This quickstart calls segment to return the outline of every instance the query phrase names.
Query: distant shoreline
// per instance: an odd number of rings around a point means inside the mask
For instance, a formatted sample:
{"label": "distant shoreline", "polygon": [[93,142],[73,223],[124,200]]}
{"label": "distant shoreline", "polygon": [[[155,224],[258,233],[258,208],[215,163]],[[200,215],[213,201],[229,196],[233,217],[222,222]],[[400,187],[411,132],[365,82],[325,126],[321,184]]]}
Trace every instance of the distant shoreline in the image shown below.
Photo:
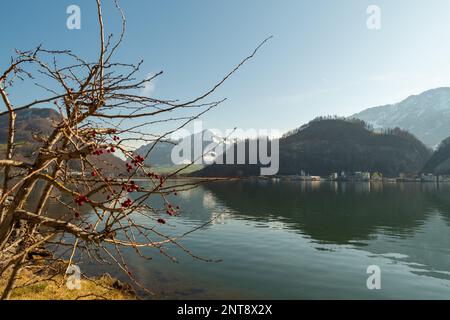
{"label": "distant shoreline", "polygon": [[[364,180],[355,180],[351,179],[343,180],[335,180],[327,178],[316,179],[312,179],[288,176],[248,176],[238,177],[234,176],[224,177],[216,177],[186,176],[176,176],[168,178],[168,180],[183,180],[206,181],[227,181],[250,180],[262,180],[266,181],[271,180],[276,180],[296,182],[308,182],[312,183],[325,182],[352,183],[365,183],[369,182],[374,183],[421,183],[428,184],[432,183],[436,184],[443,183],[450,183],[450,180],[446,180],[442,181],[438,180],[434,181],[417,180],[413,180],[397,178],[384,178],[381,180],[376,179]],[[138,181],[148,181],[148,178],[142,177],[136,177],[131,180]],[[124,180],[128,180],[128,178],[118,178]]]}

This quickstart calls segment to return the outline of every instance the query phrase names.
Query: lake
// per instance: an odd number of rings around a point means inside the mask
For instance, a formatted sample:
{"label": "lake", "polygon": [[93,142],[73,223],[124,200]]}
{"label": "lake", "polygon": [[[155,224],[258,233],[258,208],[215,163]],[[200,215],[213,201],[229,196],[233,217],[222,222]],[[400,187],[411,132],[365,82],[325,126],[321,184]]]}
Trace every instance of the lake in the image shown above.
{"label": "lake", "polygon": [[[208,183],[171,199],[184,210],[179,217],[170,219],[163,231],[173,234],[181,234],[218,216],[211,224],[187,236],[180,242],[195,255],[222,262],[206,262],[193,258],[178,248],[169,247],[167,252],[178,259],[178,264],[150,249],[144,251],[154,259],[146,260],[138,257],[133,250],[125,250],[124,254],[133,273],[139,281],[156,293],[156,298],[191,299],[235,298],[244,299],[450,299],[450,185],[419,183],[388,184],[369,182],[353,183],[247,180]],[[381,290],[367,289],[367,267],[377,265],[381,270]],[[108,266],[95,266],[95,272],[107,271],[116,275]],[[79,265],[83,270],[94,271],[93,265]]]}

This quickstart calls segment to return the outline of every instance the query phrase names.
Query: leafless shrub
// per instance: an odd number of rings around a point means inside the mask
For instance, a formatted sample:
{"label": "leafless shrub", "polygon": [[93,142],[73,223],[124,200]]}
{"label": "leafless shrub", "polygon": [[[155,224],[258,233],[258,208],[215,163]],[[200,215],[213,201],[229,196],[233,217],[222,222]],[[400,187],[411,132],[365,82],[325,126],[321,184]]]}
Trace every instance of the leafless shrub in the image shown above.
{"label": "leafless shrub", "polygon": [[[90,63],[70,51],[45,50],[42,46],[30,51],[19,51],[7,69],[0,76],[0,95],[6,110],[0,114],[8,117],[8,139],[4,156],[0,161],[3,172],[3,180],[0,195],[0,276],[10,269],[8,283],[1,298],[6,299],[10,296],[18,271],[29,264],[29,258],[50,244],[66,248],[69,266],[77,251],[83,251],[93,259],[100,259],[98,253],[102,252],[133,280],[133,275],[129,270],[121,251],[124,246],[132,248],[145,259],[142,249],[153,248],[162,254],[168,255],[164,249],[165,245],[172,244],[189,254],[194,255],[177,241],[187,234],[171,237],[158,231],[158,226],[166,223],[165,216],[176,216],[180,209],[172,206],[167,197],[191,186],[187,185],[168,186],[166,181],[180,170],[166,176],[159,176],[144,166],[145,157],[132,154],[126,143],[134,140],[159,142],[224,101],[206,101],[220,86],[247,61],[252,58],[264,42],[210,90],[189,101],[162,100],[139,95],[140,89],[160,76],[160,72],[149,78],[141,80],[134,78],[143,63],[129,64],[114,62],[114,54],[122,41],[126,25],[123,13],[117,1],[116,6],[122,16],[122,33],[115,43],[112,36],[105,37],[101,3],[96,0],[99,26],[99,47],[98,60]],[[30,162],[15,159],[15,125],[17,112],[34,107],[53,103],[60,116],[49,136],[34,136],[40,146]],[[20,106],[13,104],[8,93],[17,81],[35,81],[35,75],[46,78],[45,85],[37,83],[48,96]],[[127,176],[123,178],[104,174],[99,165],[102,154],[121,152],[128,158],[126,166]],[[173,129],[161,135],[148,137],[141,129],[158,123],[174,123]],[[66,207],[68,214],[59,217],[46,209],[51,198]],[[152,197],[160,197],[165,203],[165,209],[149,207],[147,200]],[[95,216],[95,222],[79,213],[82,206],[88,206]],[[26,209],[32,192],[39,192],[38,200],[33,209]],[[73,176],[70,164],[77,163],[82,175]],[[136,184],[133,179],[137,176],[146,178],[145,188]],[[177,117],[172,116],[175,110],[186,110],[189,116]],[[131,200],[128,195],[137,192],[138,196]],[[127,124],[129,119],[133,119],[133,126]],[[68,243],[67,235],[74,240]],[[137,214],[140,218],[137,224]]]}

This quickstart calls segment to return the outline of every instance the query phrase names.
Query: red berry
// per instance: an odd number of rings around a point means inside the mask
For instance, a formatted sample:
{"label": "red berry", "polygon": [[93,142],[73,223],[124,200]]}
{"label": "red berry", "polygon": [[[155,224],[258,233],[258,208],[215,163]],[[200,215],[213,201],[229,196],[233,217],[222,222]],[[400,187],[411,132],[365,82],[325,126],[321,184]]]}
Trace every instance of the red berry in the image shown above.
{"label": "red berry", "polygon": [[124,208],[128,208],[132,206],[132,201],[131,199],[127,199],[126,201],[122,203],[122,207]]}
{"label": "red berry", "polygon": [[84,203],[88,201],[88,198],[86,196],[82,195],[78,196],[75,200],[75,201],[78,206],[82,206]]}

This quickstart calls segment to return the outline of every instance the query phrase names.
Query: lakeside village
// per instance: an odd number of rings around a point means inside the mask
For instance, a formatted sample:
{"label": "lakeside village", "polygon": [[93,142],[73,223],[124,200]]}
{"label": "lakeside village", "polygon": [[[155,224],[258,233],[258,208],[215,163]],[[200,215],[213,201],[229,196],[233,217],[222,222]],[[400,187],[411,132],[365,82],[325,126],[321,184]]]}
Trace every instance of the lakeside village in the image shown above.
{"label": "lakeside village", "polygon": [[[437,175],[429,173],[414,174],[406,173],[402,173],[397,177],[385,177],[382,173],[376,172],[367,172],[363,171],[353,172],[347,172],[343,171],[339,172],[335,172],[327,176],[319,176],[311,175],[303,170],[302,169],[299,175],[278,175],[270,176],[248,177],[246,178],[269,179],[280,180],[301,181],[318,182],[322,181],[345,182],[380,182],[395,183],[408,182],[431,183],[450,183],[450,175]],[[117,178],[125,180],[127,179],[122,173],[118,177],[112,173],[104,175],[109,178]],[[71,172],[70,174],[75,177],[80,177],[84,175],[80,172]],[[171,177],[172,179],[181,178],[187,178],[187,176],[183,174]],[[190,177],[193,179],[203,179],[200,177]],[[233,177],[220,177],[223,179],[228,179]],[[160,176],[165,177],[168,175],[163,173]],[[137,179],[142,178],[138,174]],[[220,179],[218,176],[213,179]]]}
{"label": "lakeside village", "polygon": [[309,181],[313,182],[326,181],[359,182],[387,182],[391,183],[404,182],[450,183],[450,175],[437,175],[429,173],[413,174],[402,173],[397,177],[384,177],[382,173],[376,172],[346,172],[343,171],[339,173],[335,172],[326,177],[322,176],[314,176],[309,174],[302,170],[299,175],[281,176],[275,176],[270,178],[288,180]]}

